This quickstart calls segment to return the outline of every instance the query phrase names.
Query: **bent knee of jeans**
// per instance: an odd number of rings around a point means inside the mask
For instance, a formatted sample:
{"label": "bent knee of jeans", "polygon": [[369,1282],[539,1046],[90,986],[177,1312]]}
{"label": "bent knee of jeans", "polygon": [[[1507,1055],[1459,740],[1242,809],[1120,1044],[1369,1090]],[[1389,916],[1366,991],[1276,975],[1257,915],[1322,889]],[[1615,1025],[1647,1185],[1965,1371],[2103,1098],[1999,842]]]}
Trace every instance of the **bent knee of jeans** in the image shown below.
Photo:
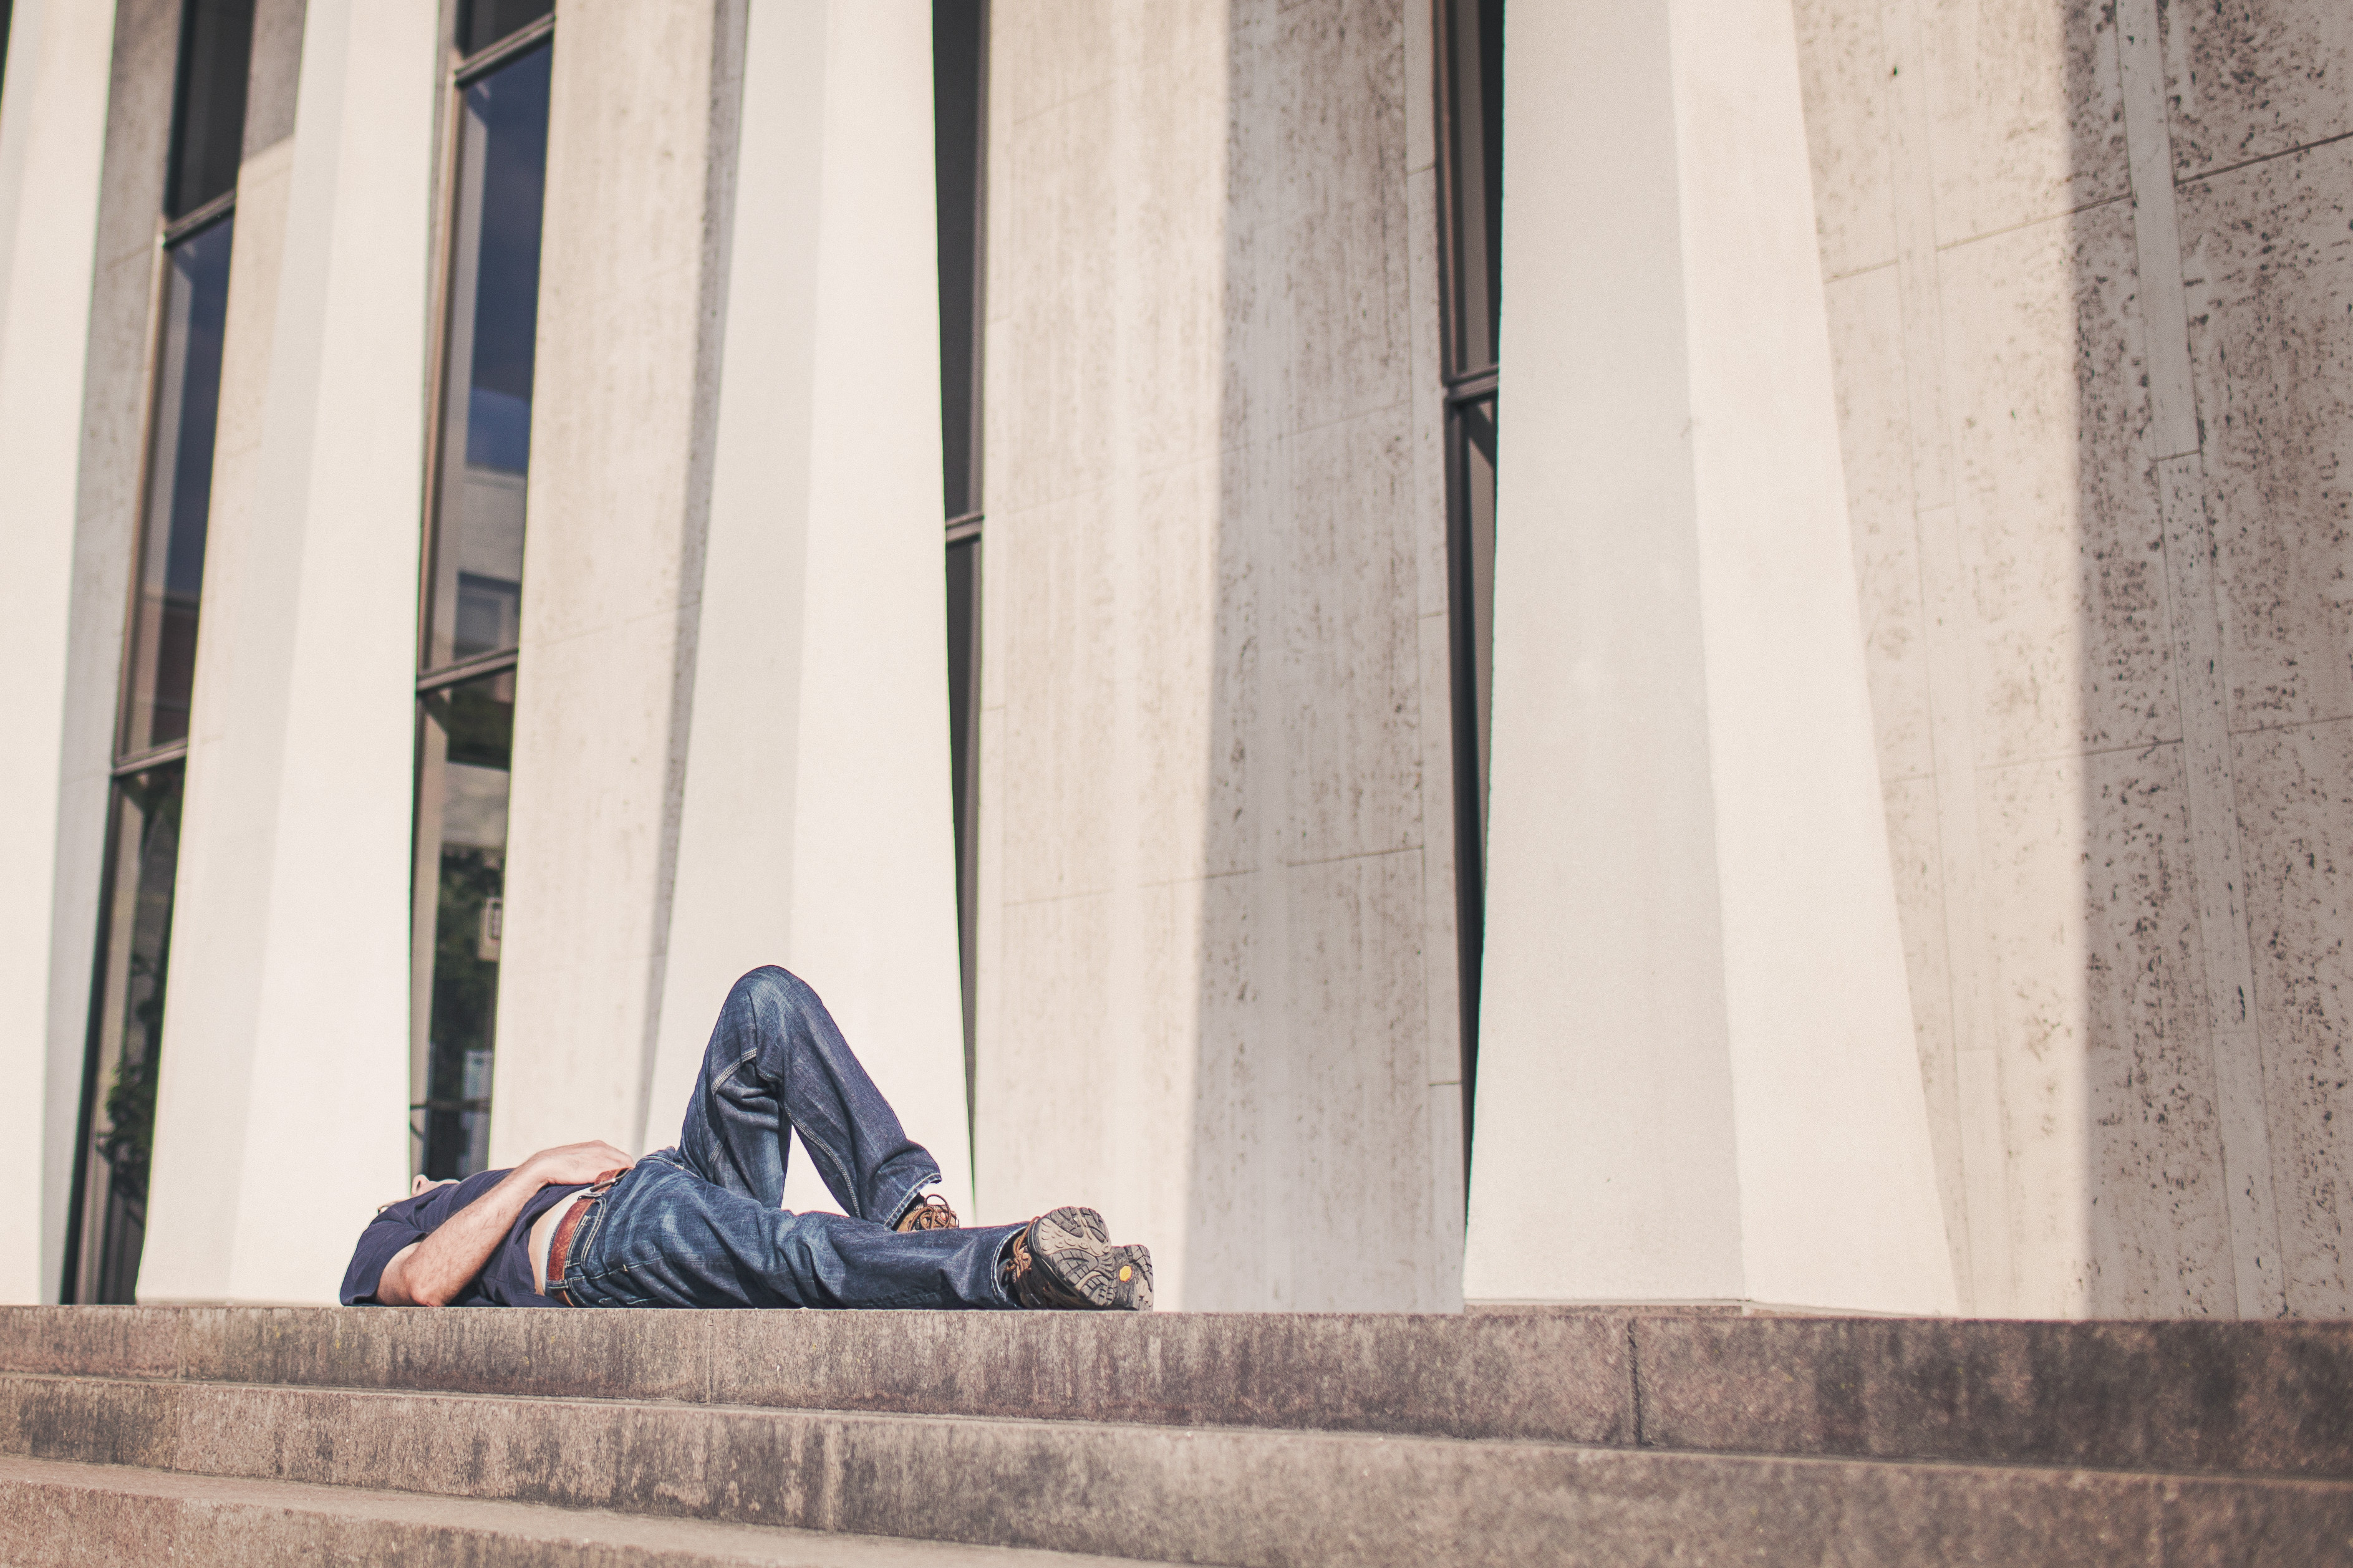
{"label": "bent knee of jeans", "polygon": [[815,999],[815,992],[807,983],[779,965],[768,964],[752,970],[740,978],[733,989],[731,999],[740,999],[755,1006],[771,1004],[788,1008],[797,1008]]}

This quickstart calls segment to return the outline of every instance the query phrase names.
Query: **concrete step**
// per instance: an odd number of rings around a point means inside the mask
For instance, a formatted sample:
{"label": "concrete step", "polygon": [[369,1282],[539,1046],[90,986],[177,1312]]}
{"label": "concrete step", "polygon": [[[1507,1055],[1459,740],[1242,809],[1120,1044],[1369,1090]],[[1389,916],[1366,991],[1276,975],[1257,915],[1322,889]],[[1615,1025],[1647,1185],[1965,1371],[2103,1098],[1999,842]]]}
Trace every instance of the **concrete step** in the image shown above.
{"label": "concrete step", "polygon": [[1746,1317],[1644,1312],[1377,1315],[452,1311],[426,1310],[0,1308],[0,1371],[147,1380],[681,1402],[686,1404],[1198,1426],[1250,1426],[1767,1455],[1920,1459],[2175,1473],[2353,1479],[2353,1323],[2059,1322]]}
{"label": "concrete step", "polygon": [[0,1375],[0,1453],[155,1471],[1124,1557],[1260,1568],[1419,1568],[1425,1564],[1695,1563],[2274,1564],[2281,1568],[2353,1563],[2353,1483],[2052,1468],[1757,1456],[1335,1431],[1026,1419],[29,1373]]}
{"label": "concrete step", "polygon": [[0,1536],[10,1568],[143,1568],[167,1562],[180,1568],[304,1568],[322,1563],[399,1563],[416,1568],[1134,1568],[1112,1559],[847,1535],[288,1482],[225,1479],[133,1468],[0,1458]]}

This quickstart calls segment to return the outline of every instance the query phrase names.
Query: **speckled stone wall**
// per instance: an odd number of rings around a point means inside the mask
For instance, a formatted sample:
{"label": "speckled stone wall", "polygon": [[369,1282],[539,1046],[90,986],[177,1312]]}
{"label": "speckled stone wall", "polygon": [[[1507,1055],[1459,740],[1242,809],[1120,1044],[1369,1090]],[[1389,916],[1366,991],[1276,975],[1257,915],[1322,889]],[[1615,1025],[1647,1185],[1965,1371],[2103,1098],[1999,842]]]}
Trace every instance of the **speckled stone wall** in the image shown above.
{"label": "speckled stone wall", "polygon": [[993,8],[976,1174],[981,1210],[996,1219],[1085,1201],[1155,1250],[1160,1303],[1198,1309],[1421,1309],[1459,1302],[1461,1198],[1432,190],[1427,5],[1395,0],[1161,5],[1134,0],[997,0]]}
{"label": "speckled stone wall", "polygon": [[2353,16],[2335,0],[2074,4],[2054,0],[1796,0],[1857,562],[1917,1033],[1964,1310],[2034,1315],[2345,1315],[2353,1303],[2353,966],[2345,949],[2353,896],[2353,613],[2345,464],[2353,432]]}

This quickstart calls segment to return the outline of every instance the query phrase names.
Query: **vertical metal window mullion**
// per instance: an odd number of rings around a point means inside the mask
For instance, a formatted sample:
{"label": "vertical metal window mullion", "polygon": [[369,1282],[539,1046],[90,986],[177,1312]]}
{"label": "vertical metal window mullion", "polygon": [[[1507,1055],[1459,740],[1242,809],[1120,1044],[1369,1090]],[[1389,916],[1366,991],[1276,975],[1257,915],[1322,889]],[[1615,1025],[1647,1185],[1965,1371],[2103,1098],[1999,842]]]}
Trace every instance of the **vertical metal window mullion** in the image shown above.
{"label": "vertical metal window mullion", "polygon": [[1439,198],[1445,480],[1448,511],[1450,628],[1463,1152],[1467,1176],[1474,1126],[1483,927],[1492,693],[1493,598],[1495,550],[1493,503],[1499,403],[1499,349],[1503,0],[1439,0],[1433,9]]}
{"label": "vertical metal window mullion", "polygon": [[983,547],[983,356],[985,313],[988,0],[934,0],[934,66],[944,494],[946,521],[947,613],[952,779],[968,1137],[976,1133],[978,776]]}
{"label": "vertical metal window mullion", "polygon": [[149,298],[148,395],[136,530],[121,643],[90,1000],[59,1298],[68,1303],[133,1301],[143,1237],[193,686],[245,108],[251,66],[252,0],[187,0],[181,7],[154,280]]}
{"label": "vertical metal window mullion", "polygon": [[410,1131],[413,1170],[435,1178],[471,1174],[486,1166],[496,1005],[503,927],[503,882],[535,354],[535,332],[554,20],[553,0],[468,0],[452,22],[433,419],[428,430],[426,521],[420,550],[413,833]]}

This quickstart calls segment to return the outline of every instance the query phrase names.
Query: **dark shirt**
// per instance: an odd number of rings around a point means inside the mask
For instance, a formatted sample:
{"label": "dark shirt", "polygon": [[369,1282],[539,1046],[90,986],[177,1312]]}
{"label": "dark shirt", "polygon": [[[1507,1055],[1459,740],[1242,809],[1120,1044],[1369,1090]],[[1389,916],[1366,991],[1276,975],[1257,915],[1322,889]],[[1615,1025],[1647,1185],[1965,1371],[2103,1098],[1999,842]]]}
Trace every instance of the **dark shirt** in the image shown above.
{"label": "dark shirt", "polygon": [[[437,1186],[423,1194],[386,1205],[362,1233],[340,1291],[343,1305],[381,1304],[375,1298],[385,1268],[403,1248],[426,1237],[466,1206],[487,1194],[510,1173],[506,1169],[479,1173],[455,1184]],[[543,1186],[526,1204],[506,1237],[495,1247],[480,1272],[448,1304],[453,1306],[557,1306],[556,1302],[534,1290],[528,1235],[533,1221],[586,1184]]]}

